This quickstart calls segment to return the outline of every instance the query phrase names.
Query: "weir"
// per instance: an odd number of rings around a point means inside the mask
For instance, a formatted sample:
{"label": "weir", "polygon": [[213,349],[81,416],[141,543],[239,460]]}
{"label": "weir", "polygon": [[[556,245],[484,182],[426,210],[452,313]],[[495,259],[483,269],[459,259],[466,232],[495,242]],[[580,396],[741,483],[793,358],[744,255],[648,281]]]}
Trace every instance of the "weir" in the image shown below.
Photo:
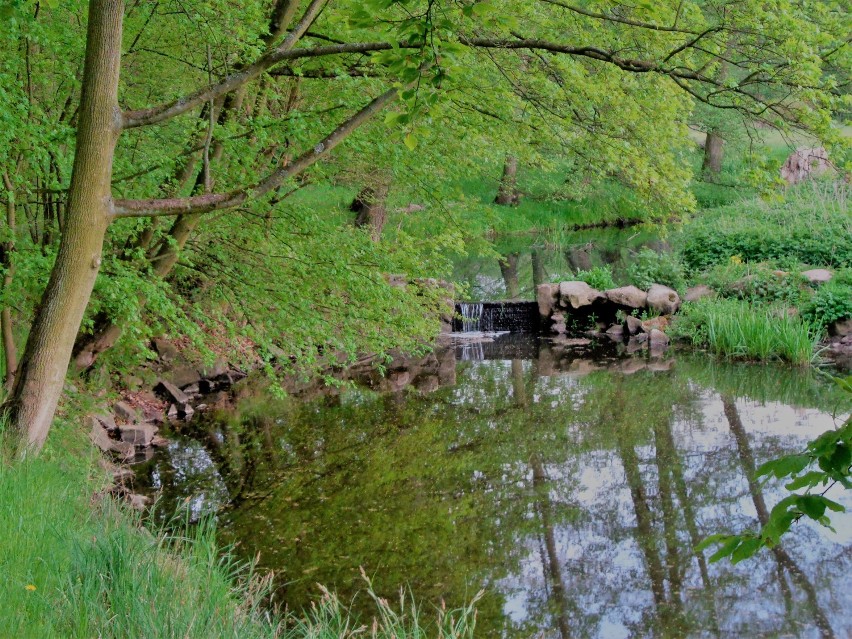
{"label": "weir", "polygon": [[510,301],[508,302],[461,302],[455,304],[455,316],[452,323],[452,330],[456,332],[492,332],[507,331],[515,333],[540,333],[540,319],[537,301]]}

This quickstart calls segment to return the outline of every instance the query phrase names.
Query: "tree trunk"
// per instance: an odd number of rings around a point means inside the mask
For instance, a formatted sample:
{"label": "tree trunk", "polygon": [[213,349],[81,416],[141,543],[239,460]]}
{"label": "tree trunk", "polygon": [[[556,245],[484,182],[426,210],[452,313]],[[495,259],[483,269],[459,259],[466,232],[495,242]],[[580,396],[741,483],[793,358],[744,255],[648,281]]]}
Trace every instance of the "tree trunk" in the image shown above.
{"label": "tree trunk", "polygon": [[533,282],[534,289],[546,282],[547,276],[541,254],[534,249],[531,253],[531,258]]}
{"label": "tree trunk", "polygon": [[19,444],[32,452],[38,452],[44,444],[61,394],[74,343],[100,267],[104,237],[111,217],[112,203],[110,186],[114,151],[121,125],[117,96],[120,68],[122,27],[124,4],[122,0],[90,0],[86,52],[76,142],[76,150],[69,190],[65,225],[56,260],[29,336],[12,392],[5,406],[11,428],[19,437]]}
{"label": "tree trunk", "polygon": [[373,241],[378,243],[387,218],[386,204],[389,187],[387,182],[383,181],[376,185],[365,187],[356,195],[349,209],[356,214],[354,225],[359,228],[369,229]]}
{"label": "tree trunk", "polygon": [[[14,186],[7,171],[3,171],[3,178],[4,186],[7,191],[7,214],[6,218],[8,238],[0,247],[0,266],[4,268],[3,291],[7,292],[12,282],[14,274],[14,263],[12,257],[15,246],[16,218],[16,208]],[[5,381],[7,388],[11,388],[17,368],[17,354],[10,306],[4,306],[0,312],[0,330],[2,334],[5,362]]]}
{"label": "tree trunk", "polygon": [[721,173],[723,161],[723,152],[724,140],[716,131],[709,131],[706,135],[704,150],[704,156],[702,166],[702,172],[707,177],[717,177]]}
{"label": "tree trunk", "polygon": [[518,263],[520,255],[517,253],[513,253],[504,257],[499,260],[499,265],[506,289],[507,297],[510,300],[517,300],[520,296],[520,288],[518,270]]}
{"label": "tree trunk", "polygon": [[494,202],[499,205],[515,206],[519,203],[520,195],[517,190],[517,177],[518,161],[516,157],[512,155],[507,155],[505,161],[501,180],[497,195]]}

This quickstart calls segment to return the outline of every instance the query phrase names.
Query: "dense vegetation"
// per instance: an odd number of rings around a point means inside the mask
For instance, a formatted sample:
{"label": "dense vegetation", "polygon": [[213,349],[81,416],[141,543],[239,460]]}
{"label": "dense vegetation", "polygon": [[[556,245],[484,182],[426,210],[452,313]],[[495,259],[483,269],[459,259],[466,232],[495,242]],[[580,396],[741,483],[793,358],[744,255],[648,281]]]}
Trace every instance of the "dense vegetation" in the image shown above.
{"label": "dense vegetation", "polygon": [[[46,632],[120,635],[148,623],[141,607],[114,621],[99,607],[104,598],[120,606],[112,581],[146,589],[164,610],[179,599],[171,574],[186,570],[182,584],[206,584],[217,599],[189,585],[185,596],[205,605],[211,623],[234,623],[234,634],[263,636],[272,630],[230,592],[228,567],[215,565],[203,538],[177,561],[159,542],[149,544],[154,563],[131,567],[127,539],[142,534],[106,501],[89,520],[82,493],[57,491],[58,469],[67,466],[75,484],[87,485],[91,459],[75,462],[57,451],[33,460],[46,443],[57,406],[80,404],[64,394],[68,368],[90,392],[125,376],[151,355],[150,338],[166,334],[212,361],[218,354],[246,367],[305,376],[353,362],[362,355],[427,349],[446,307],[453,258],[475,251],[493,253],[506,238],[542,229],[553,241],[579,227],[688,220],[673,254],[641,253],[629,273],[638,282],[662,281],[678,288],[705,281],[734,302],[688,311],[682,333],[725,354],[808,360],[822,328],[849,313],[852,259],[845,186],[824,187],[779,196],[773,186],[778,160],[744,152],[724,167],[721,152],[766,131],[803,132],[828,148],[837,171],[845,170],[848,144],[836,122],[848,112],[848,16],[843,2],[664,2],[648,4],[427,0],[255,0],[239,3],[199,0],[145,2],[0,0],[0,169],[5,216],[0,237],[0,326],[6,394],[2,410],[8,461],[0,478],[0,496],[44,507],[28,515],[57,539],[56,556],[34,558],[32,548],[4,554],[36,565],[61,564],[79,579],[52,585],[64,607],[28,588],[8,600],[45,616]],[[837,278],[815,293],[795,278],[805,266],[832,266]],[[580,275],[602,285],[613,280],[611,271],[592,267]],[[180,618],[164,634],[185,634],[203,620]],[[689,127],[707,135],[700,168]],[[776,308],[799,307],[800,315],[776,323]],[[22,521],[12,517],[0,527],[17,539]],[[724,307],[728,325],[712,320]],[[780,335],[766,334],[769,319]]]}

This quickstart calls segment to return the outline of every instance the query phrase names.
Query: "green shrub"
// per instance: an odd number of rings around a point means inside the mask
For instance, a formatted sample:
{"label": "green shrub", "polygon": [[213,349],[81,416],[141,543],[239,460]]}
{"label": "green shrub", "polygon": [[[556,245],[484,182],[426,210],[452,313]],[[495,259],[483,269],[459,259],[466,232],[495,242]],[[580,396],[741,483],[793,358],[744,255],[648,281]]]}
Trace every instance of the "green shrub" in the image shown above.
{"label": "green shrub", "polygon": [[610,289],[616,287],[613,277],[612,271],[609,265],[594,267],[588,270],[582,270],[577,272],[573,277],[577,280],[585,282],[595,289],[602,290]]}
{"label": "green shrub", "polygon": [[804,306],[802,310],[803,318],[815,325],[825,327],[835,321],[852,317],[852,287],[832,281],[818,289],[810,300]]}
{"label": "green shrub", "polygon": [[703,212],[686,226],[681,237],[681,253],[684,263],[694,271],[704,270],[713,265],[726,263],[733,257],[745,262],[792,261],[819,266],[852,267],[852,218],[847,201],[847,187],[842,184],[817,184],[804,185],[790,190],[782,201],[768,203],[758,199],[749,200]]}
{"label": "green shrub", "polygon": [[819,332],[809,323],[779,307],[755,305],[736,300],[706,300],[684,305],[672,328],[673,334],[690,340],[693,344],[707,347],[714,353],[721,356],[753,360],[781,359],[796,364],[806,364],[812,361]]}
{"label": "green shrub", "polygon": [[701,279],[722,296],[753,302],[784,303],[789,306],[799,306],[810,294],[803,278],[796,273],[783,272],[764,264],[756,265],[738,263],[730,261],[726,264],[713,266]]}
{"label": "green shrub", "polygon": [[679,291],[685,290],[686,286],[685,270],[682,263],[676,255],[669,253],[661,253],[644,247],[637,255],[634,262],[627,267],[627,275],[630,283],[646,291],[653,284],[663,284]]}

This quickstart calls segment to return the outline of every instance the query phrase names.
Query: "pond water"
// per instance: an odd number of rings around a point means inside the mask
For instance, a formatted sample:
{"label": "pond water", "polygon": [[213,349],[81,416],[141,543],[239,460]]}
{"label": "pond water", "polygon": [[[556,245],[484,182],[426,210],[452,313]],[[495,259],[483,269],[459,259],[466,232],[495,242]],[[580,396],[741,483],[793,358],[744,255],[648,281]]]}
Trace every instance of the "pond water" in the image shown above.
{"label": "pond water", "polygon": [[244,398],[232,412],[202,416],[136,474],[161,496],[160,511],[167,514],[186,502],[193,514],[216,513],[222,541],[236,543],[237,554],[275,572],[275,602],[298,610],[318,598],[320,582],[368,616],[372,608],[358,570],[363,567],[380,595],[394,601],[399,585],[407,585],[420,601],[459,606],[484,589],[478,608],[477,637],[849,637],[852,633],[850,566],[852,559],[852,522],[849,515],[834,516],[836,532],[802,522],[785,540],[782,548],[737,565],[710,563],[693,545],[708,533],[753,528],[779,498],[779,487],[749,481],[757,464],[799,447],[835,423],[832,413],[850,408],[818,374],[806,369],[719,363],[693,356],[664,359],[625,356],[609,349],[509,334],[501,338],[452,344],[423,359],[394,361],[385,377],[364,369],[355,387],[307,389],[308,397],[277,400],[263,394]]}

